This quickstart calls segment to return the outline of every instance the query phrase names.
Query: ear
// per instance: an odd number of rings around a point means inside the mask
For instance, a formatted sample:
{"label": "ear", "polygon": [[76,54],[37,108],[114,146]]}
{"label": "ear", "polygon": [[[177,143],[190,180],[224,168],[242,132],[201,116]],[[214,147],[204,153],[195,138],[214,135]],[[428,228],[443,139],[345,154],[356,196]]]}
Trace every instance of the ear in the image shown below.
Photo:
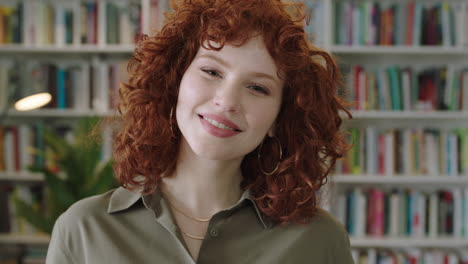
{"label": "ear", "polygon": [[268,134],[269,137],[274,137],[275,135],[274,130],[275,132],[275,122],[274,122],[269,130],[267,134]]}

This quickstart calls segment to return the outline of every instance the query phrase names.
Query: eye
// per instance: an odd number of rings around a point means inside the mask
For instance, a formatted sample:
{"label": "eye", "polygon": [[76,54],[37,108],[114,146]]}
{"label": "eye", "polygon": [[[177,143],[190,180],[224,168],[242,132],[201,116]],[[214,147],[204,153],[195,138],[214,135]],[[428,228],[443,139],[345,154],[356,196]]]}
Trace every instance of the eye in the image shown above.
{"label": "eye", "polygon": [[221,74],[218,71],[210,69],[201,69],[202,71],[211,76],[218,77],[222,78]]}
{"label": "eye", "polygon": [[269,92],[267,88],[261,85],[256,84],[252,84],[252,85],[247,86],[254,91],[257,92],[267,95],[269,95]]}

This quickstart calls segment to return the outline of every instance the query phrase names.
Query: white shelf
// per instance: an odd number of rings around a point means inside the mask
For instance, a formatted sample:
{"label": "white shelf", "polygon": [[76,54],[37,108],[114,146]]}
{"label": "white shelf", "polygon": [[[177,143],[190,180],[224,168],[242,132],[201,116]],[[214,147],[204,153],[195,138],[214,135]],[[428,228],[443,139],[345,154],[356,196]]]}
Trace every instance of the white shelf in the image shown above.
{"label": "white shelf", "polygon": [[39,245],[46,245],[50,242],[50,238],[48,235],[42,234],[35,235],[13,234],[0,234],[0,244],[18,244]]}
{"label": "white shelf", "polygon": [[434,119],[444,120],[448,119],[459,120],[468,120],[468,111],[429,111],[425,112],[421,111],[418,112],[414,111],[351,111],[353,118],[360,119],[396,119],[414,120],[429,119],[433,120]]}
{"label": "white shelf", "polygon": [[4,181],[23,182],[40,182],[44,181],[44,177],[43,175],[39,173],[21,172],[10,172],[12,173],[6,172],[0,172],[0,181]]}
{"label": "white shelf", "polygon": [[54,53],[81,54],[85,53],[90,54],[99,54],[103,53],[110,54],[114,53],[129,54],[133,53],[135,45],[108,45],[104,46],[90,45],[74,45],[59,47],[50,45],[48,46],[27,46],[19,44],[14,45],[0,45],[0,53],[13,53],[17,54],[26,53]]}
{"label": "white shelf", "polygon": [[[421,121],[422,120],[461,120],[468,121],[468,111],[464,112],[458,111],[433,111],[423,112],[401,111],[351,111],[354,120],[369,120],[376,119],[380,120],[384,119],[389,120],[411,120],[412,122],[415,120]],[[38,109],[40,110],[24,111],[8,110],[8,117],[51,117],[55,118],[68,117],[96,116],[107,117],[112,116],[117,114],[117,110],[112,110],[104,112],[91,110],[87,111],[82,111],[70,109]],[[342,113],[343,118],[347,119],[346,115]]]}
{"label": "white shelf", "polygon": [[432,248],[455,249],[459,249],[468,247],[468,239],[450,238],[388,238],[356,238],[350,237],[351,247],[356,247],[389,248],[408,248],[412,247],[423,248]]}
{"label": "white shelf", "polygon": [[81,111],[70,109],[38,109],[40,110],[24,111],[8,110],[8,117],[10,118],[14,117],[23,118],[78,118],[86,116],[90,116],[109,117],[117,114],[117,110],[113,110],[105,112],[93,111],[94,110],[85,111]]}
{"label": "white shelf", "polygon": [[350,126],[357,127],[366,127],[370,125],[377,125],[382,128],[392,129],[393,128],[412,128],[416,127],[439,128],[468,128],[468,112],[464,111],[429,111],[425,112],[407,111],[351,111],[353,117],[350,121],[345,113],[341,113],[344,123],[343,124],[345,128]]}
{"label": "white shelf", "polygon": [[362,54],[381,55],[388,54],[392,55],[399,54],[426,55],[468,55],[468,47],[454,47],[432,46],[370,46],[354,46],[332,45],[328,50],[331,52],[338,54]]}
{"label": "white shelf", "polygon": [[337,184],[356,185],[374,185],[409,186],[413,185],[420,186],[452,187],[460,186],[464,187],[468,186],[468,176],[433,176],[425,175],[409,176],[399,175],[393,176],[371,175],[333,175],[331,178],[332,182]]}

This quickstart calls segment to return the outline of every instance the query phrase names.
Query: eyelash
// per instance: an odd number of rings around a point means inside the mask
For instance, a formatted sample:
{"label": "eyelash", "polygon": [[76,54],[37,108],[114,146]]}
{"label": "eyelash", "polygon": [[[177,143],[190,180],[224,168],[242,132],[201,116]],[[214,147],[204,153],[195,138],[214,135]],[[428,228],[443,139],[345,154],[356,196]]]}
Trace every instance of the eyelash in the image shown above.
{"label": "eyelash", "polygon": [[[253,84],[248,87],[255,87],[255,89],[254,90],[266,95],[269,95],[269,93],[267,89],[261,85],[255,84]],[[261,90],[256,90],[259,89]]]}
{"label": "eyelash", "polygon": [[[255,92],[259,92],[266,95],[269,95],[268,89],[261,85],[255,83],[248,86],[249,87],[253,87]],[[219,71],[208,69],[201,69],[202,71],[211,76],[218,77],[223,77],[217,72]]]}
{"label": "eyelash", "polygon": [[[216,70],[204,69],[201,70],[209,75],[218,77],[222,77]],[[216,73],[214,74],[211,73]]]}

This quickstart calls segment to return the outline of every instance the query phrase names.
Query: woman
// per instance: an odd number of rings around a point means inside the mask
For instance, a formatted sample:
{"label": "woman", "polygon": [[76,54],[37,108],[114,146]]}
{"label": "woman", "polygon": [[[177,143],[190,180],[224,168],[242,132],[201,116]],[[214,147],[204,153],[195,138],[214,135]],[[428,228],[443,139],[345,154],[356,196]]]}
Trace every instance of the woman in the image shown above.
{"label": "woman", "polygon": [[[175,12],[169,15],[165,26],[154,37],[145,37],[139,43],[129,65],[130,80],[120,90],[120,110],[124,121],[115,142],[115,171],[123,186],[105,194],[85,199],[77,203],[61,216],[55,225],[46,263],[337,263],[341,264],[352,263],[346,231],[328,213],[318,207],[317,191],[325,184],[336,159],[342,156],[347,146],[339,130],[341,122],[339,110],[347,112],[336,93],[340,77],[335,63],[328,54],[308,43],[302,24],[300,4],[287,5],[277,0],[234,0],[228,1],[206,0],[188,0],[173,4]],[[286,10],[295,11],[296,16]]]}

